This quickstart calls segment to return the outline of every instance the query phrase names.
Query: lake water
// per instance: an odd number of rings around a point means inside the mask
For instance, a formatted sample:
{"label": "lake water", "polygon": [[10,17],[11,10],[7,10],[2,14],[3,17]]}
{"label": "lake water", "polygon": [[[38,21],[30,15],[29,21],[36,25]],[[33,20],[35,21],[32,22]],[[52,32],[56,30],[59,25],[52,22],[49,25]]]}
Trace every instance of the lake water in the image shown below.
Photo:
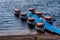
{"label": "lake water", "polygon": [[[56,22],[54,22],[54,26],[59,27],[60,29],[60,0],[0,0],[0,34],[4,35],[3,34],[5,33],[6,35],[7,33],[12,34],[10,33],[14,34],[20,32],[22,30],[29,30],[26,23],[22,22],[21,22],[19,18],[15,18],[14,15],[14,9],[16,8],[20,8],[21,10],[21,12],[25,12],[28,11],[28,8],[32,7],[36,8],[36,11],[40,11],[44,13],[45,14],[49,14],[55,17],[56,18]],[[24,25],[23,26],[23,24],[24,24]]]}

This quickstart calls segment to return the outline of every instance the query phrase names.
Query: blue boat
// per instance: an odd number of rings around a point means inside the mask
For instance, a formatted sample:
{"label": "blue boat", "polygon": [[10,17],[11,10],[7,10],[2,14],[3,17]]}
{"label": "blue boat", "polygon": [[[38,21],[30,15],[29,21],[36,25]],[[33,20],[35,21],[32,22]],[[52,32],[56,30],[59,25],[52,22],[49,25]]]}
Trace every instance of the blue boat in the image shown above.
{"label": "blue boat", "polygon": [[[30,14],[32,13],[28,11],[26,12],[27,16],[26,14],[27,17],[31,17],[35,19],[35,23],[43,22],[44,24],[44,29],[50,30],[49,31],[57,34],[60,35],[60,29],[50,24],[43,18],[42,19],[38,18],[35,14]],[[38,28],[35,26],[36,29],[40,30],[40,28]]]}

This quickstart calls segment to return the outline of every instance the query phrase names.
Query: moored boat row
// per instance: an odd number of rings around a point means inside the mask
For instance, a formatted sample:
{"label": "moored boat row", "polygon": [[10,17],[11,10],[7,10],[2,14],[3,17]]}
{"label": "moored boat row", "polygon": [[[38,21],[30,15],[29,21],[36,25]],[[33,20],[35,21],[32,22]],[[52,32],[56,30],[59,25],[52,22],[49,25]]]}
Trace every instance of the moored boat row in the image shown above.
{"label": "moored boat row", "polygon": [[[43,32],[45,32],[45,28],[48,28],[44,26],[47,26],[47,25],[45,25],[45,23],[44,23],[45,21],[51,25],[53,25],[53,23],[54,21],[53,21],[53,17],[49,15],[44,15],[43,12],[35,12],[35,8],[29,8],[29,11],[27,11],[26,13],[20,13],[21,10],[20,9],[15,9],[15,16],[18,16],[21,20],[25,20],[27,22],[28,25],[33,25],[35,27],[36,30],[39,30]],[[49,26],[49,25],[48,26]],[[53,29],[52,30],[53,30]]]}

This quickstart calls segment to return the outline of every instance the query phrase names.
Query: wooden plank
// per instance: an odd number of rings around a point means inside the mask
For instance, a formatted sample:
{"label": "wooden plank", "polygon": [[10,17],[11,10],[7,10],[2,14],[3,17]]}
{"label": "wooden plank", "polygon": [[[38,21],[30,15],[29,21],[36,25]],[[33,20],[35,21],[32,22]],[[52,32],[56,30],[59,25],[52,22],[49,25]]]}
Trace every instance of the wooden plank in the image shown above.
{"label": "wooden plank", "polygon": [[33,35],[16,35],[14,36],[2,36],[1,35],[0,40],[35,40],[35,36]]}

